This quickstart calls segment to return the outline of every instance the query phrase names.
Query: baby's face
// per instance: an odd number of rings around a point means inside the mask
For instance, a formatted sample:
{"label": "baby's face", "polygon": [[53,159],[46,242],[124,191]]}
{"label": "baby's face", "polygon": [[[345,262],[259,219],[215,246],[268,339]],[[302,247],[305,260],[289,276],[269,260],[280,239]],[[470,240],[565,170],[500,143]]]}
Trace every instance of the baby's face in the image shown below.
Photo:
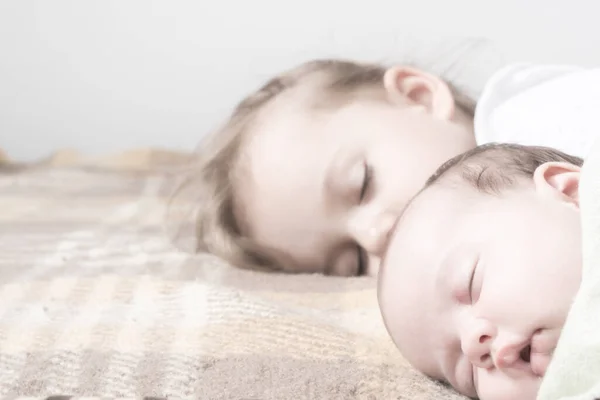
{"label": "baby's face", "polygon": [[496,196],[479,192],[475,189],[437,184],[423,191],[409,206],[398,223],[387,252],[380,285],[380,305],[390,334],[403,355],[417,368],[431,377],[448,382],[461,393],[486,400],[499,399],[534,399],[553,353],[573,297],[578,289],[581,276],[581,245],[579,211],[576,192],[566,193],[566,186],[552,182],[531,183],[517,189],[508,189]]}

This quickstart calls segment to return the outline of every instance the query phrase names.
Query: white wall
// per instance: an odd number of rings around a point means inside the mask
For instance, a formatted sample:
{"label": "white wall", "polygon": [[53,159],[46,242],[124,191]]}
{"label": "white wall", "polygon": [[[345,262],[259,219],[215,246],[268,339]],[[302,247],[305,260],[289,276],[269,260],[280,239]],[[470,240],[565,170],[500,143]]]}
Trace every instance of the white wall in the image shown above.
{"label": "white wall", "polygon": [[[231,0],[0,0],[0,146],[13,157],[25,160],[44,156],[55,148],[72,147],[95,153],[139,146],[157,146],[192,149],[204,133],[215,127],[239,98],[278,70],[313,57],[340,56],[390,62],[416,52],[443,70],[465,49],[457,45],[465,36],[490,38],[509,61],[561,62],[600,66],[600,26],[597,21],[600,14],[600,3],[589,0],[576,0],[569,3],[563,0],[331,0],[327,1]],[[498,59],[488,51],[487,55],[472,62],[475,67],[461,77],[480,85]],[[479,43],[471,41],[469,51],[480,51]],[[434,50],[423,43],[438,42]]]}

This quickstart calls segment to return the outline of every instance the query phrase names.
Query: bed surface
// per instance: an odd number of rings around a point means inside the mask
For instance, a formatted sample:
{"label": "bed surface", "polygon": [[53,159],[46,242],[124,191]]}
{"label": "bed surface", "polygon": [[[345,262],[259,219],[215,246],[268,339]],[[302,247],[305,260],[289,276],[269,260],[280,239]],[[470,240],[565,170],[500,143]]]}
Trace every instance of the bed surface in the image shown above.
{"label": "bed surface", "polygon": [[186,154],[152,150],[138,150],[107,157],[87,158],[75,152],[60,152],[36,165],[14,165],[5,157],[0,160],[0,397],[21,396],[43,397],[57,395],[119,397],[146,396],[215,399],[459,399],[447,389],[422,377],[403,361],[388,338],[378,313],[374,280],[367,278],[336,278],[317,276],[283,276],[235,269],[208,255],[190,255],[173,248],[164,233],[163,214],[173,178],[169,168],[185,162]]}

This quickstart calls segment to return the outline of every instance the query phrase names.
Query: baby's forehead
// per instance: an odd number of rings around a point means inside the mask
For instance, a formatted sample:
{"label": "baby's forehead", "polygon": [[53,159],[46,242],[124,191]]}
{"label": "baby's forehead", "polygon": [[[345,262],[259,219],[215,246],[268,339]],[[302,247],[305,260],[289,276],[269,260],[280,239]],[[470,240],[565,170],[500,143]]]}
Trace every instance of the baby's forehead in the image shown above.
{"label": "baby's forehead", "polygon": [[432,206],[427,203],[436,198],[430,195],[434,190],[430,190],[426,188],[416,195],[407,203],[395,224],[381,263],[381,280],[387,280],[386,278],[394,278],[399,269],[394,267],[405,254],[410,252],[411,240],[413,236],[411,231],[418,228],[419,223],[424,217],[425,212]]}
{"label": "baby's forehead", "polygon": [[410,253],[410,249],[411,239],[415,239],[416,231],[421,229],[424,224],[431,225],[431,218],[435,218],[440,215],[452,212],[452,207],[448,207],[451,203],[459,202],[472,196],[473,191],[468,184],[457,179],[456,182],[448,180],[438,181],[424,188],[410,200],[399,217],[395,225],[383,257],[381,266],[381,270],[384,271],[388,268],[394,268],[387,265],[395,262],[406,253]]}
{"label": "baby's forehead", "polygon": [[380,309],[387,330],[397,348],[408,361],[421,371],[430,376],[442,377],[438,364],[432,354],[433,336],[438,321],[433,320],[432,305],[435,299],[432,289],[433,276],[430,269],[424,267],[414,259],[411,259],[410,240],[406,241],[404,235],[395,235],[396,244],[392,242],[387,254],[386,266],[380,270],[378,293]]}
{"label": "baby's forehead", "polygon": [[413,196],[405,206],[399,217],[396,228],[406,225],[406,221],[414,222],[413,218],[421,218],[423,213],[433,207],[438,207],[442,204],[447,203],[446,199],[450,200],[459,197],[467,196],[474,189],[469,184],[462,179],[458,173],[452,173],[442,178],[431,183],[426,184],[417,194]]}
{"label": "baby's forehead", "polygon": [[394,229],[380,270],[379,295],[381,311],[387,328],[394,342],[403,355],[421,371],[437,378],[444,377],[437,356],[434,356],[434,348],[438,348],[436,335],[440,322],[436,304],[440,301],[437,280],[442,255],[447,251],[446,247],[449,242],[439,239],[447,237],[452,230],[446,230],[447,219],[442,214],[453,214],[454,207],[448,203],[459,204],[468,191],[468,186],[462,185],[456,187],[443,184],[436,184],[421,191],[407,206]]}

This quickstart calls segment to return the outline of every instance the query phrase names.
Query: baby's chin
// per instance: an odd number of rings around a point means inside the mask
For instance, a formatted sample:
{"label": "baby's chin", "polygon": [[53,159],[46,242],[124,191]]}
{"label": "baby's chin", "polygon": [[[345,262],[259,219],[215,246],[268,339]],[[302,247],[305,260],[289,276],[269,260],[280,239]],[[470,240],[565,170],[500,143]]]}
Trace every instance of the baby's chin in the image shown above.
{"label": "baby's chin", "polygon": [[532,373],[521,373],[514,371],[507,373],[496,371],[481,371],[477,374],[477,394],[475,397],[481,400],[536,400],[541,385],[542,379]]}

